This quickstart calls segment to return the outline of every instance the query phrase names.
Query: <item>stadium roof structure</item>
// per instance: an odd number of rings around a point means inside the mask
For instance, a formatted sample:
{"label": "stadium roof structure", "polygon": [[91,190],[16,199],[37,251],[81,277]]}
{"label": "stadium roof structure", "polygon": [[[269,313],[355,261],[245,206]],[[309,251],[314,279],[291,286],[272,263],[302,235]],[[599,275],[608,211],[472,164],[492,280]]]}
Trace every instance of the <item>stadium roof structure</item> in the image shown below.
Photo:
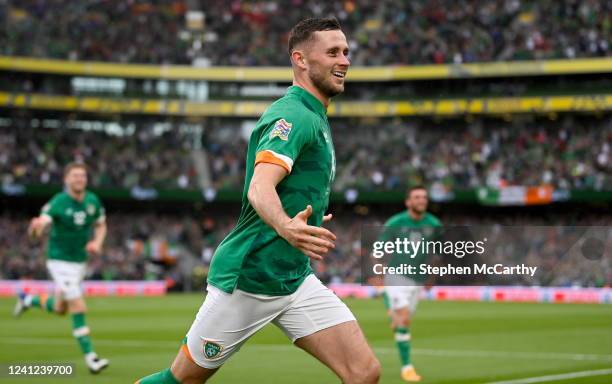
{"label": "stadium roof structure", "polygon": [[[549,96],[430,99],[383,101],[341,101],[332,103],[328,110],[329,117],[382,117],[405,116],[446,116],[469,115],[498,115],[522,113],[585,112],[598,112],[612,110],[612,94],[590,95],[563,95]],[[259,117],[271,103],[268,101],[216,101],[198,102],[168,99],[160,100],[129,98],[120,98],[54,95],[0,92],[0,107],[26,109],[69,111],[88,113],[102,113],[202,117],[210,116],[225,117]]]}
{"label": "stadium roof structure", "polygon": [[[288,67],[202,67],[166,65],[126,64],[60,60],[5,56],[0,56],[0,70],[81,76],[164,79],[170,80],[238,81],[243,82],[290,82],[292,70]],[[347,78],[351,81],[368,82],[469,78],[558,75],[612,72],[612,57],[597,58],[479,63],[401,66],[352,67]]]}

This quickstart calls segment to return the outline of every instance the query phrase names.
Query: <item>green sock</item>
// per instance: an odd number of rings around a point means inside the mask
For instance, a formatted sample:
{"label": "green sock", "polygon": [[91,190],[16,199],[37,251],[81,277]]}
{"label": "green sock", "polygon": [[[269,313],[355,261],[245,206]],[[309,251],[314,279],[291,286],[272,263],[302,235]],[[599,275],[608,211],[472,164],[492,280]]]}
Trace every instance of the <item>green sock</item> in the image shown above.
{"label": "green sock", "polygon": [[92,343],[89,334],[90,333],[89,329],[86,325],[85,317],[85,313],[72,313],[73,335],[77,340],[82,351],[85,354],[89,353],[93,351]]}
{"label": "green sock", "polygon": [[[54,298],[44,294],[42,295],[28,295],[25,300],[27,305],[38,308],[45,309],[50,312],[53,312],[54,308]],[[28,302],[29,300],[29,304],[27,304]]]}
{"label": "green sock", "polygon": [[173,375],[169,367],[164,370],[153,374],[143,378],[136,382],[138,384],[181,384]]}
{"label": "green sock", "polygon": [[[411,364],[410,354],[411,346],[410,341],[411,337],[408,327],[395,327],[395,335],[396,345],[400,356],[400,360],[403,367]],[[391,312],[390,305],[390,300],[388,296],[385,291],[383,294],[383,299],[386,309]]]}
{"label": "green sock", "polygon": [[54,301],[55,301],[54,297],[50,297],[46,300],[45,305],[45,309],[49,312],[53,313],[54,311]]}
{"label": "green sock", "polygon": [[40,295],[30,295],[31,299],[30,304],[31,307],[35,307],[40,308],[42,307],[41,303],[41,299]]}
{"label": "green sock", "polygon": [[389,311],[391,307],[390,306],[390,300],[386,292],[383,292],[383,301],[386,309]]}
{"label": "green sock", "polygon": [[395,337],[396,343],[399,353],[402,366],[406,366],[410,364],[411,359],[410,358],[410,351],[411,347],[410,342],[410,335],[408,327],[397,327],[395,330]]}

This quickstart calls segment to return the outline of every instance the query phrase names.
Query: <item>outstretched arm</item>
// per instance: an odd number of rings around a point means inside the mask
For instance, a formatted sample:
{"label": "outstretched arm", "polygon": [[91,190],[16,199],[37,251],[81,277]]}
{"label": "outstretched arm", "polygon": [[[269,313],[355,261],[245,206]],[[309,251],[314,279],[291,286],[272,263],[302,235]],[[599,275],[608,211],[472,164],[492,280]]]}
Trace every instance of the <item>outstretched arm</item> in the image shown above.
{"label": "outstretched arm", "polygon": [[[249,186],[248,195],[249,201],[263,221],[271,227],[282,237],[293,246],[301,251],[307,256],[313,259],[320,260],[331,249],[335,247],[336,236],[327,229],[308,225],[307,221],[312,212],[312,207],[309,205],[294,217],[290,219],[283,208],[275,186],[287,175],[286,169],[276,164],[268,163],[260,163],[255,166],[254,173]],[[331,220],[331,215],[324,216],[324,221]]]}

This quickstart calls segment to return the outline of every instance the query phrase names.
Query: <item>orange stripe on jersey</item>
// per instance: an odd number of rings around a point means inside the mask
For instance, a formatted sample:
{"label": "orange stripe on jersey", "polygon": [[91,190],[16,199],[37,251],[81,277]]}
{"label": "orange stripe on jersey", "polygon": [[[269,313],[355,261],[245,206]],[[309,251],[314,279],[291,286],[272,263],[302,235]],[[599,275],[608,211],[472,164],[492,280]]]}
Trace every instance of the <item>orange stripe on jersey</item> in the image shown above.
{"label": "orange stripe on jersey", "polygon": [[40,298],[41,307],[45,307],[49,296],[46,294],[42,294],[41,293]]}
{"label": "orange stripe on jersey", "polygon": [[195,363],[195,362],[190,353],[186,344],[183,344],[181,347],[181,349],[185,354],[188,359],[192,362]]}
{"label": "orange stripe on jersey", "polygon": [[262,151],[257,153],[255,161],[255,166],[259,163],[270,163],[278,165],[284,168],[288,173],[292,172],[289,166],[282,160],[278,158],[268,151]]}

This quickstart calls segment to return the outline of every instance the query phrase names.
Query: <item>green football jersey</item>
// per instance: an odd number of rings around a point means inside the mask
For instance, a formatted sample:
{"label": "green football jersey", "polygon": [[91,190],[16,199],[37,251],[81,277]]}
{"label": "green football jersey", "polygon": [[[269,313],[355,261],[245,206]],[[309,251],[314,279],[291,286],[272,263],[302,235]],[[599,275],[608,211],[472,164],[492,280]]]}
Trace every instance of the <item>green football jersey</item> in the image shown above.
{"label": "green football jersey", "polygon": [[324,105],[310,93],[300,87],[291,86],[285,95],[270,106],[261,117],[251,135],[248,147],[245,183],[243,191],[241,212],[236,226],[221,243],[213,256],[208,277],[208,283],[230,294],[236,288],[253,293],[272,295],[287,295],[295,292],[305,278],[312,273],[309,258],[282,238],[262,220],[248,201],[247,193],[256,164],[263,162],[276,164],[286,169],[288,174],[276,187],[284,210],[291,218],[311,204],[314,211],[308,221],[309,225],[320,226],[329,203],[330,186],[335,174],[335,155],[329,126]]}
{"label": "green football jersey", "polygon": [[61,260],[75,262],[84,262],[87,257],[85,246],[91,237],[93,224],[100,220],[105,220],[105,211],[99,199],[93,192],[86,191],[83,201],[77,201],[65,192],[57,193],[43,208],[41,214],[48,216],[52,219],[52,226],[48,246],[47,254],[49,259]]}
{"label": "green football jersey", "polygon": [[[427,211],[420,221],[415,220],[409,215],[407,211],[402,211],[388,219],[379,240],[386,241],[395,241],[396,238],[402,239],[407,238],[410,242],[431,241],[436,239],[440,232],[441,222],[437,217]],[[396,267],[402,264],[407,264],[417,266],[426,261],[427,254],[419,252],[415,255],[393,254],[388,264],[389,266]],[[427,276],[418,275],[414,275],[409,277],[418,282],[423,282]]]}

